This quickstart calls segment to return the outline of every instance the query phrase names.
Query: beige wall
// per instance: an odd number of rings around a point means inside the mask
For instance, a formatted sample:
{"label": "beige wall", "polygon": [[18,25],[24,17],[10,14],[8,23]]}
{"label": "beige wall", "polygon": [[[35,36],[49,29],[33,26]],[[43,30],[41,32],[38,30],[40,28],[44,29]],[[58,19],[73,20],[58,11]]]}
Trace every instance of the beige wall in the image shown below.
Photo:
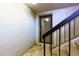
{"label": "beige wall", "polygon": [[29,48],[34,44],[35,44],[36,35],[35,31],[36,33],[36,24],[35,17],[34,17],[32,12],[28,7],[21,3],[13,4],[8,4],[4,3],[6,4],[0,4],[0,55],[21,55]]}

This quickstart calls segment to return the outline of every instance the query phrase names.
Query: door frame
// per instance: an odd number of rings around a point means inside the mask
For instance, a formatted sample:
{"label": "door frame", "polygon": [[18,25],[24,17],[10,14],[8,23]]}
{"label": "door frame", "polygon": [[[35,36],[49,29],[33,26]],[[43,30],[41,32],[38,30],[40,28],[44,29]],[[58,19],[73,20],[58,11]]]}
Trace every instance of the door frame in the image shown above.
{"label": "door frame", "polygon": [[[52,23],[53,19],[52,18],[52,12],[51,14],[39,15],[39,42],[42,43],[43,43],[41,40],[41,35],[42,37],[41,32],[41,28],[42,30],[41,23],[41,18],[46,17],[51,17],[51,28],[52,28],[53,21]],[[49,44],[51,43],[47,42],[45,43]],[[50,37],[51,37],[52,40],[52,33]]]}

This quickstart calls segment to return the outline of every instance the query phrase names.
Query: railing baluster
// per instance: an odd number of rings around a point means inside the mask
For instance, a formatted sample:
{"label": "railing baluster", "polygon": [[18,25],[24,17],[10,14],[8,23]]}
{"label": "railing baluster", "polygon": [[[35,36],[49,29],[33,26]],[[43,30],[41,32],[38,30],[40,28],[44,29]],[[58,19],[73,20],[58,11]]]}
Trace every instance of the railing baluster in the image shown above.
{"label": "railing baluster", "polygon": [[51,34],[51,42],[50,46],[51,47],[50,50],[51,48],[50,52],[52,57],[52,32]]}
{"label": "railing baluster", "polygon": [[61,41],[61,28],[59,28],[59,57],[60,55],[60,51],[61,53],[60,49]]}
{"label": "railing baluster", "polygon": [[44,57],[46,55],[45,52],[45,37],[43,38],[44,40]]}
{"label": "railing baluster", "polygon": [[71,34],[70,29],[71,31],[70,25],[70,21],[69,24],[69,55],[70,57],[71,49]]}
{"label": "railing baluster", "polygon": [[57,43],[58,37],[57,39],[58,35],[58,31],[56,31],[56,46],[58,45],[58,41]]}
{"label": "railing baluster", "polygon": [[66,41],[66,37],[65,36],[66,36],[66,32],[65,31],[66,31],[65,26],[64,24],[64,42]]}
{"label": "railing baluster", "polygon": [[75,18],[74,20],[74,38],[75,36]]}

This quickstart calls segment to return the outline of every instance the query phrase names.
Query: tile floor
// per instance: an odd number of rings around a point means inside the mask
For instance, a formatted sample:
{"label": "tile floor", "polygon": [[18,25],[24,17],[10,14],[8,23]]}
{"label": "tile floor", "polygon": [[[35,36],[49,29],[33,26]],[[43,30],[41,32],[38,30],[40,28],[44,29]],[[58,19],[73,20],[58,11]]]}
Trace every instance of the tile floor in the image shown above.
{"label": "tile floor", "polygon": [[[43,56],[43,45],[34,45],[33,47],[26,51],[23,55],[24,56]],[[59,56],[59,51],[58,47],[54,49],[52,49],[52,56]],[[49,45],[46,45],[46,56],[50,56],[50,54]],[[62,47],[61,51],[62,49],[61,54],[63,56],[67,56],[66,52],[63,48],[65,47],[63,45]]]}
{"label": "tile floor", "polygon": [[[33,47],[28,50],[28,51],[23,54],[23,56],[43,56],[43,45],[34,45]],[[50,56],[49,53],[50,53],[49,50],[46,51],[47,54],[45,55]],[[46,49],[48,49],[48,48],[47,46]]]}
{"label": "tile floor", "polygon": [[[43,44],[37,44],[39,45],[35,45],[26,52],[22,55],[24,56],[43,56]],[[70,51],[72,57],[73,56],[79,56],[79,37],[77,38],[75,38],[75,39],[71,41],[71,53]],[[61,56],[68,56],[69,54],[69,42],[67,42],[61,45],[61,51],[60,49]],[[59,46],[53,49],[52,50],[52,55],[55,56],[59,56]],[[49,46],[50,45],[46,44],[46,56],[50,56],[50,53]]]}

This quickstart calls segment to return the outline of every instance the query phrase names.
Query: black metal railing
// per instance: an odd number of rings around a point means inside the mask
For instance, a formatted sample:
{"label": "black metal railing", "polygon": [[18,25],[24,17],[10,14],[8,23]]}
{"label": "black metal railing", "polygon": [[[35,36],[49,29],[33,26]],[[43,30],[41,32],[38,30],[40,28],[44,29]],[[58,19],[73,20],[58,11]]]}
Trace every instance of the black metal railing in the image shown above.
{"label": "black metal railing", "polygon": [[[50,40],[51,44],[50,42],[50,48],[51,46],[50,51],[51,57],[52,55],[52,49],[56,47],[57,46],[59,46],[59,57],[61,53],[61,47],[60,49],[61,44],[63,44],[63,43],[69,41],[69,55],[70,57],[71,49],[71,27],[70,29],[71,25],[71,20],[74,20],[74,27],[73,26],[74,30],[74,38],[75,36],[75,20],[74,19],[78,16],[79,16],[79,10],[75,12],[70,16],[64,20],[54,27],[44,34],[42,37],[44,40],[44,57],[46,54],[46,48],[45,39],[48,35],[52,34],[56,31],[58,30],[59,32],[59,44],[54,47],[52,47],[52,41],[53,39]],[[69,40],[65,40],[65,25],[68,24],[69,29],[68,33],[69,31]],[[64,26],[64,42],[62,43],[61,42],[61,27]]]}

